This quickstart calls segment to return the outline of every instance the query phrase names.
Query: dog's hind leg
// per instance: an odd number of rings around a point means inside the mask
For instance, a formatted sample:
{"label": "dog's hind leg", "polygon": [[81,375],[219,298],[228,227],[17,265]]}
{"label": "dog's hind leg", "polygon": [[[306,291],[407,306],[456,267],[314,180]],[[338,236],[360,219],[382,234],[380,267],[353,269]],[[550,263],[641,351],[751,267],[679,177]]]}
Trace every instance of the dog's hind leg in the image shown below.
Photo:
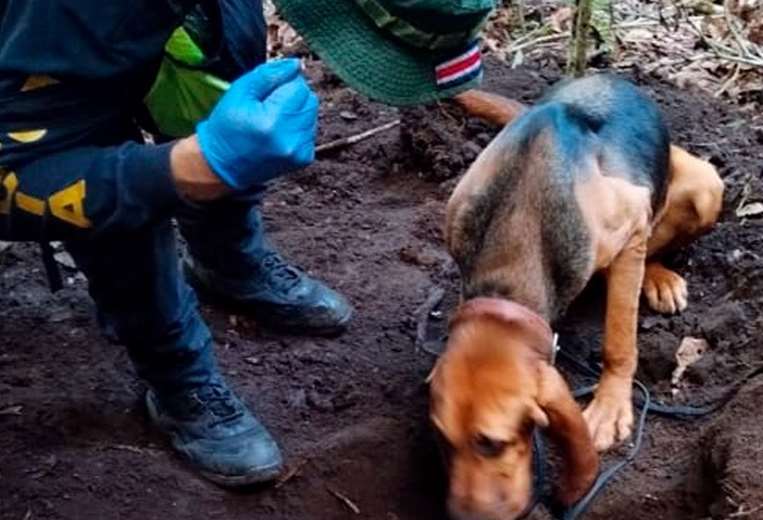
{"label": "dog's hind leg", "polygon": [[663,253],[684,245],[710,229],[716,222],[721,210],[724,188],[723,183],[713,166],[676,146],[671,146],[669,179],[664,207],[653,226],[652,233],[647,246],[648,259],[644,276],[643,292],[651,308],[661,313],[673,313],[683,310],[687,305],[688,295],[687,284],[681,276],[661,264],[656,258]]}

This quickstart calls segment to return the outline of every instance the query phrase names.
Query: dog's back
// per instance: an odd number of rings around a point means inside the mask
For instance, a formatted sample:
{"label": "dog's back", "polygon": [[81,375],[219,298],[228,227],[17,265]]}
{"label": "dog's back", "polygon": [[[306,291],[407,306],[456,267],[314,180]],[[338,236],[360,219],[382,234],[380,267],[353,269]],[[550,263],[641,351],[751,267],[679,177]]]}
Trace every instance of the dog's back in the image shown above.
{"label": "dog's back", "polygon": [[630,82],[615,76],[602,74],[580,79],[563,81],[558,84],[540,100],[540,106],[557,104],[566,108],[568,115],[567,123],[576,123],[596,137],[592,142],[581,141],[582,146],[587,144],[599,152],[603,169],[608,175],[624,175],[632,182],[649,188],[652,194],[653,210],[661,203],[665,191],[669,157],[669,134],[658,107],[650,98]]}
{"label": "dog's back", "polygon": [[591,204],[613,204],[611,200],[598,201],[590,196],[581,198],[580,186],[587,184],[592,176],[615,178],[646,191],[652,212],[657,210],[664,196],[669,156],[669,136],[656,105],[631,83],[611,76],[600,75],[559,83],[536,105],[506,127],[477,159],[454,192],[448,207],[446,241],[461,270],[464,297],[499,296],[524,302],[552,319],[582,290],[596,267],[596,246],[591,235]]}

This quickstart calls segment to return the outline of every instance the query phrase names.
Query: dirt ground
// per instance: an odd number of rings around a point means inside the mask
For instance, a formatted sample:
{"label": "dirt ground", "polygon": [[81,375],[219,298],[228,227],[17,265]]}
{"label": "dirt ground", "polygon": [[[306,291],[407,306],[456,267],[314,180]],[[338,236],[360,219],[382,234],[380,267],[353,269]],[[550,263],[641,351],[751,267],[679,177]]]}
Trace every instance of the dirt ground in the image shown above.
{"label": "dirt ground", "polygon": [[[219,358],[227,375],[282,442],[292,477],[280,485],[230,493],[195,477],[170,453],[163,438],[150,429],[143,414],[141,384],[135,379],[123,350],[100,339],[83,279],[69,269],[66,290],[50,295],[35,245],[16,244],[0,258],[0,520],[104,518],[108,519],[358,519],[403,520],[444,518],[444,480],[426,419],[427,391],[424,381],[434,358],[414,349],[416,311],[434,287],[446,289],[445,316],[452,308],[458,280],[440,240],[444,203],[456,179],[496,131],[448,109],[432,107],[404,112],[402,127],[323,158],[309,169],[275,186],[264,207],[272,237],[289,257],[349,296],[358,310],[349,332],[336,339],[319,339],[276,335],[260,328],[255,319],[204,307],[215,332]],[[739,219],[734,212],[741,201],[763,200],[763,130],[752,131],[731,106],[634,75],[664,108],[676,141],[716,164],[727,183],[724,217],[716,230],[670,260],[687,276],[691,293],[690,309],[678,316],[663,317],[643,309],[640,322],[640,378],[668,403],[705,403],[763,362],[759,341],[763,327],[763,218]],[[688,422],[649,417],[642,454],[598,498],[586,518],[763,519],[763,421],[758,406],[763,400],[763,378],[752,379],[729,405],[710,417]],[[397,110],[367,102],[316,66],[311,73],[323,100],[320,142],[365,130],[402,116]],[[564,348],[595,356],[601,333],[596,318],[603,295],[594,287],[559,325]],[[505,70],[493,63],[488,69],[488,88],[530,102],[560,75],[554,68]],[[671,397],[669,383],[675,349],[684,335],[707,338],[711,351],[688,372],[678,397]],[[336,494],[346,496],[360,511],[356,514]],[[548,518],[540,509],[532,518]]]}

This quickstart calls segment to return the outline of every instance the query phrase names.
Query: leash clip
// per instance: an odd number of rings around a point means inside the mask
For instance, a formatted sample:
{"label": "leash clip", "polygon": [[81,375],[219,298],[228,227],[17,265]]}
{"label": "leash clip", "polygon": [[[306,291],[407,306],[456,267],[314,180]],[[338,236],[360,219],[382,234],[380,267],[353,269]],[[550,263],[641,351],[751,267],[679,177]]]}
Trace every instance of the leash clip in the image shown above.
{"label": "leash clip", "polygon": [[551,350],[550,364],[555,367],[557,355],[560,349],[560,345],[558,343],[559,334],[554,332],[552,341]]}

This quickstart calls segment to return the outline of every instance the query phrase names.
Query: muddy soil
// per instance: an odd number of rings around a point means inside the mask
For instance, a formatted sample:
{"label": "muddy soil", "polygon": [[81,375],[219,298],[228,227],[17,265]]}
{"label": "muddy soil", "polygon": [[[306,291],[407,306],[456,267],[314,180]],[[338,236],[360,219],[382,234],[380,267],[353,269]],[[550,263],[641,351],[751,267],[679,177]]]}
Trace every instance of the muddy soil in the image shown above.
{"label": "muddy soil", "polygon": [[[444,203],[456,179],[496,131],[445,106],[405,111],[402,127],[322,158],[309,169],[275,186],[264,207],[272,238],[291,259],[351,297],[358,311],[349,331],[335,340],[271,334],[251,316],[232,316],[222,310],[203,307],[216,335],[218,356],[226,374],[282,442],[291,474],[283,484],[230,493],[196,478],[170,453],[164,440],[147,425],[141,403],[143,388],[132,372],[123,350],[100,339],[83,279],[70,269],[65,290],[49,295],[36,247],[19,243],[0,255],[0,520],[51,519],[330,519],[357,518],[400,520],[444,518],[444,479],[426,420],[427,390],[424,381],[434,358],[414,348],[417,309],[435,286],[446,290],[444,313],[451,311],[458,279],[440,241]],[[691,307],[679,316],[663,317],[644,309],[640,315],[640,379],[667,403],[703,403],[711,400],[763,362],[759,344],[763,323],[763,218],[738,219],[734,211],[742,201],[763,200],[763,131],[753,131],[731,106],[634,75],[662,105],[676,141],[715,163],[728,183],[723,220],[712,233],[670,259],[691,285]],[[598,498],[586,518],[763,518],[763,418],[759,413],[763,382],[754,378],[721,412],[690,422],[649,417],[643,452]],[[323,100],[320,142],[355,133],[400,117],[399,111],[363,100],[316,66],[311,73]],[[601,291],[593,286],[559,326],[564,348],[595,357],[600,338]],[[488,71],[488,88],[530,102],[560,75],[554,68],[505,70],[492,63]],[[687,373],[679,395],[672,397],[669,383],[675,349],[684,336],[704,337],[711,343],[710,352]],[[337,493],[359,508],[356,515]],[[548,518],[540,509],[532,518]]]}

